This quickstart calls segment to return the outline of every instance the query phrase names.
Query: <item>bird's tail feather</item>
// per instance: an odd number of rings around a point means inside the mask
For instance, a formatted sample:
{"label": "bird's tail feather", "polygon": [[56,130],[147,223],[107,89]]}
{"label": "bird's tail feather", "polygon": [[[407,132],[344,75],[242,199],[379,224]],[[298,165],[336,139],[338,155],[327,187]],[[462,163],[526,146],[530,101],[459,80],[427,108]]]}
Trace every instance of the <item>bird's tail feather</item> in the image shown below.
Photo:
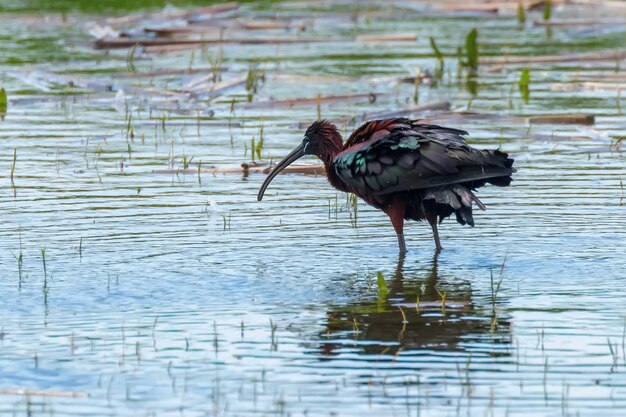
{"label": "bird's tail feather", "polygon": [[458,222],[463,225],[468,224],[474,227],[474,222],[472,208],[472,203],[474,203],[482,210],[486,210],[485,206],[468,187],[458,184],[453,185],[428,189],[424,196],[424,201],[436,210],[438,216],[440,221],[454,213]]}

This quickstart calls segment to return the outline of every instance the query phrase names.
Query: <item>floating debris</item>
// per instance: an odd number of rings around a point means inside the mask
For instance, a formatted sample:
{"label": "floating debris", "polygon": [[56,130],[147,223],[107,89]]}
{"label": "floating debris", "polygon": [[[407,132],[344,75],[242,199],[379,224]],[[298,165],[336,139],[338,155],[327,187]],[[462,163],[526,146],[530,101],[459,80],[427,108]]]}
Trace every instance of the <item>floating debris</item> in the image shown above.
{"label": "floating debris", "polygon": [[550,85],[550,91],[568,92],[566,91],[606,91],[613,92],[622,90],[626,91],[626,82],[617,83],[615,82],[588,82],[569,83],[565,84],[563,83]]}
{"label": "floating debris", "polygon": [[[245,177],[251,174],[268,174],[274,166],[268,163],[261,163],[251,162],[249,163],[243,163],[238,167],[221,167],[211,166],[199,169],[173,169],[153,170],[152,173],[157,174],[171,174],[176,175],[180,174],[187,175],[191,174],[196,175],[199,173],[208,173],[213,175],[222,174],[241,174]],[[295,164],[284,169],[281,173],[292,173],[310,175],[325,175],[325,169],[323,165],[319,164]]]}
{"label": "floating debris", "polygon": [[[157,47],[178,46],[177,50],[192,49],[205,45],[228,44],[255,45],[283,44],[306,43],[320,43],[339,42],[346,41],[343,39],[308,38],[288,38],[284,37],[268,38],[251,37],[249,38],[236,38],[226,39],[222,38],[210,39],[191,39],[149,38],[127,39],[123,38],[117,39],[98,39],[93,43],[94,49],[113,49],[128,48],[138,46],[143,46],[147,48],[146,51],[158,51]],[[166,49],[161,49],[161,51],[166,51]]]}
{"label": "floating debris", "polygon": [[574,19],[552,19],[548,21],[544,20],[534,20],[532,25],[538,26],[561,27],[593,26],[622,25],[624,24],[624,19],[610,18],[576,18]]}
{"label": "floating debris", "polygon": [[88,398],[89,394],[85,392],[71,391],[47,390],[25,389],[8,389],[0,389],[0,395],[5,396],[14,396],[37,397],[49,397],[72,398]]}
{"label": "floating debris", "polygon": [[[252,108],[257,108],[261,107],[265,108],[282,107],[309,106],[318,103],[330,103],[352,101],[358,101],[365,100],[371,103],[375,102],[377,98],[377,95],[373,93],[357,93],[359,94],[312,97],[280,100],[260,101],[244,105],[243,107],[247,109]],[[383,94],[390,97],[392,94]]]}
{"label": "floating debris", "polygon": [[563,114],[561,115],[542,115],[530,117],[528,119],[529,124],[572,124],[591,125],[595,123],[595,116],[590,114]]}
{"label": "floating debris", "polygon": [[248,77],[244,75],[236,77],[232,79],[226,80],[219,82],[212,82],[212,75],[209,75],[186,85],[177,91],[182,92],[189,93],[193,95],[202,95],[213,96],[220,95],[227,90],[234,88],[244,86]]}
{"label": "floating debris", "polygon": [[[450,12],[479,12],[488,13],[511,14],[516,14],[519,6],[527,10],[536,10],[544,7],[550,0],[543,0],[497,1],[480,1],[472,0],[470,1],[441,1],[434,4],[438,9]],[[552,0],[553,4],[564,4],[568,0]]]}
{"label": "floating debris", "polygon": [[574,53],[558,55],[530,56],[509,56],[501,57],[481,58],[480,63],[487,65],[498,65],[517,64],[522,65],[551,63],[574,62],[605,61],[618,61],[626,59],[626,49],[609,51],[593,52]]}
{"label": "floating debris", "polygon": [[413,42],[418,40],[417,35],[413,33],[393,33],[391,34],[369,35],[360,35],[355,38],[356,42],[369,43],[394,42]]}

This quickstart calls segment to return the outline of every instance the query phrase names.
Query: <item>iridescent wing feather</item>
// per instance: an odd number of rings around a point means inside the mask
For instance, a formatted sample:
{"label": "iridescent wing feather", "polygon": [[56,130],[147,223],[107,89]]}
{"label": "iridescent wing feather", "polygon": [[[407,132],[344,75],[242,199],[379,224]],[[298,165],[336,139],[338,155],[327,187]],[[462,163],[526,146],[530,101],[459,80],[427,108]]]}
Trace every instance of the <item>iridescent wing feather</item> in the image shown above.
{"label": "iridescent wing feather", "polygon": [[463,136],[468,134],[464,131],[420,123],[407,119],[388,119],[368,122],[355,131],[346,143],[344,151],[337,155],[333,162],[333,167],[338,177],[351,188],[367,195],[378,195],[464,183],[472,188],[480,186],[487,182],[497,185],[508,185],[511,180],[509,176],[513,173],[512,163],[507,154],[496,150],[478,150],[465,144]]}

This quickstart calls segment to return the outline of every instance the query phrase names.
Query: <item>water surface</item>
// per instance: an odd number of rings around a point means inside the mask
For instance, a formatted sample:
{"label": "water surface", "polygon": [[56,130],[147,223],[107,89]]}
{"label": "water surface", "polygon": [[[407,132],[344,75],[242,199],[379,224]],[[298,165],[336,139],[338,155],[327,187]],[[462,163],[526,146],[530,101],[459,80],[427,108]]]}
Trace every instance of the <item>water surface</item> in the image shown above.
{"label": "water surface", "polygon": [[[223,45],[223,81],[244,76],[256,64],[266,78],[249,102],[245,85],[193,98],[164,95],[210,72],[209,55],[215,60],[220,46],[163,54],[139,53],[131,62],[126,51],[93,50],[85,23],[98,17],[77,14],[41,16],[26,13],[0,16],[0,84],[8,90],[10,108],[0,126],[0,213],[0,413],[4,415],[160,415],[207,416],[288,415],[392,416],[521,415],[618,415],[626,410],[625,304],[626,272],[625,159],[617,144],[626,122],[615,87],[621,61],[531,64],[531,98],[524,104],[516,87],[523,66],[480,66],[476,95],[456,79],[456,50],[472,27],[478,27],[482,56],[534,55],[607,50],[623,44],[624,30],[603,31],[566,27],[519,27],[513,16],[445,14],[416,3],[400,3],[391,10],[358,4],[250,3],[223,19],[288,17],[308,23],[306,32],[256,30],[244,36],[318,37],[340,41],[275,45]],[[304,125],[318,117],[317,104],[269,106],[267,100],[372,93],[376,96],[322,103],[318,111],[348,133],[362,114],[416,105],[414,84],[397,82],[419,68],[434,73],[437,63],[427,39],[432,35],[447,57],[444,78],[437,86],[421,84],[416,96],[419,104],[448,99],[453,109],[420,113],[415,116],[470,131],[469,143],[478,147],[500,147],[514,156],[518,170],[511,188],[481,188],[480,197],[489,210],[475,214],[477,226],[469,229],[448,220],[439,228],[445,249],[437,258],[427,224],[407,224],[408,257],[399,260],[395,234],[385,215],[359,202],[356,216],[345,195],[333,191],[322,176],[284,175],[274,180],[262,203],[255,200],[263,176],[196,172],[198,167],[232,168],[251,160],[251,139],[264,135],[263,161],[281,157],[301,140]],[[525,116],[584,112],[596,114],[595,125],[527,125]],[[354,42],[355,35],[415,33],[417,41]],[[599,75],[605,88],[577,88],[575,83]],[[390,293],[379,296],[376,273],[382,272]],[[67,80],[85,79],[99,84],[68,86]],[[557,17],[575,17],[586,12],[569,8]],[[157,89],[153,96],[132,91],[133,87]],[[176,74],[153,75],[162,69],[180,69]],[[8,176],[16,154],[13,181]],[[189,66],[204,72],[187,74]]]}

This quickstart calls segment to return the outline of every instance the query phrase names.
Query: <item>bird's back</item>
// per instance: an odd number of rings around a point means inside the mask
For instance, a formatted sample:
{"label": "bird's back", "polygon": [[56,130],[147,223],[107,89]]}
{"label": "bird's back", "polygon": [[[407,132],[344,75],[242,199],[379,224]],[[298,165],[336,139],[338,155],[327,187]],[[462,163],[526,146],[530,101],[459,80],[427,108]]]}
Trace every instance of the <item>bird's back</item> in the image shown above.
{"label": "bird's back", "polygon": [[433,210],[446,217],[469,201],[470,209],[469,218],[464,222],[472,224],[471,213],[471,202],[479,200],[470,192],[488,183],[506,187],[511,181],[513,160],[505,153],[498,150],[478,150],[466,144],[464,138],[468,132],[434,125],[422,124],[417,121],[403,118],[368,121],[356,130],[347,141],[342,152],[335,157],[331,168],[332,174],[345,183],[347,189],[359,195],[372,205],[382,208],[390,199],[400,196],[418,207],[414,211],[422,211],[408,218],[422,217],[425,208],[432,200]]}
{"label": "bird's back", "polygon": [[345,143],[344,150],[348,149],[357,144],[372,140],[379,140],[391,133],[405,132],[409,134],[426,135],[431,138],[438,138],[438,140],[464,143],[463,136],[468,134],[466,131],[429,124],[422,124],[417,120],[413,120],[406,118],[393,118],[389,119],[384,119],[368,121],[354,131]]}

